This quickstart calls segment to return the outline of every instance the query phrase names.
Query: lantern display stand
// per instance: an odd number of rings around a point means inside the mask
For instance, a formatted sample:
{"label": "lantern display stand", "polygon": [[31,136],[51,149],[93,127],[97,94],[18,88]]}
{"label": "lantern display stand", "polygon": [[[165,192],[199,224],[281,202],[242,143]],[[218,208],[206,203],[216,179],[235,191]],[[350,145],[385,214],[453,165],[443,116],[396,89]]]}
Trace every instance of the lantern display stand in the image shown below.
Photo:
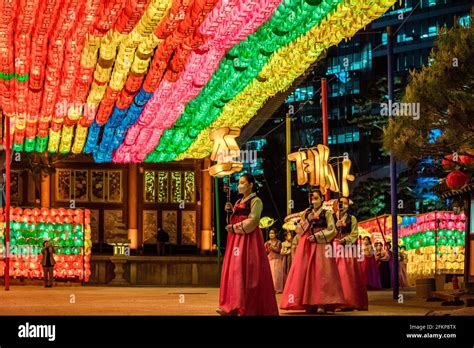
{"label": "lantern display stand", "polygon": [[117,239],[113,239],[109,245],[113,246],[113,255],[110,259],[114,266],[114,279],[108,285],[115,286],[120,286],[129,285],[129,283],[124,277],[125,270],[125,266],[128,260],[127,259],[129,255],[129,245],[131,244],[131,240]]}
{"label": "lantern display stand", "polygon": [[[17,279],[43,279],[43,273],[41,263],[41,253],[44,241],[50,241],[54,249],[54,258],[56,262],[54,269],[54,279],[61,281],[79,281],[83,284],[88,281],[91,274],[90,267],[91,241],[90,218],[90,211],[86,209],[44,208],[23,208],[17,207],[10,210],[10,221],[11,235],[9,252],[11,260],[9,268],[10,276]],[[0,254],[6,252],[5,243],[6,232],[5,213],[0,207]],[[0,276],[4,276],[5,264],[0,260]]]}
{"label": "lantern display stand", "polygon": [[399,235],[403,244],[407,248],[408,258],[407,273],[410,281],[419,279],[434,278],[436,283],[436,290],[444,290],[445,278],[448,275],[456,276],[464,274],[465,246],[465,239],[466,217],[463,213],[442,212],[432,212],[416,216],[416,221],[409,224],[402,225],[399,230]]}
{"label": "lantern display stand", "polygon": [[[455,214],[451,212],[441,211],[427,213],[419,215],[403,215],[398,217],[398,235],[400,239],[400,246],[405,246],[408,254],[407,275],[410,284],[433,288],[444,290],[444,280],[447,275],[463,276],[465,255],[465,238],[466,218],[465,214]],[[360,222],[359,227],[368,232],[373,242],[380,242],[384,244],[389,241],[388,236],[391,229],[391,219],[387,214]],[[427,291],[420,291],[421,294]]]}

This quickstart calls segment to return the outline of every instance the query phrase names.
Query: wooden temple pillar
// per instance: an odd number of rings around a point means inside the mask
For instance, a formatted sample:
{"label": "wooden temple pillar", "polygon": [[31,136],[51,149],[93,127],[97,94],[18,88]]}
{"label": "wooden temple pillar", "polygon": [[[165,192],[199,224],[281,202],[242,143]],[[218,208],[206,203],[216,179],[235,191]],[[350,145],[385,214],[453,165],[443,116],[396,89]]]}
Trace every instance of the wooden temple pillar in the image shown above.
{"label": "wooden temple pillar", "polygon": [[208,169],[211,163],[209,158],[206,158],[203,162],[202,178],[201,182],[202,192],[201,200],[202,208],[201,233],[201,239],[200,248],[201,254],[212,250],[212,226],[211,222],[212,218],[212,180],[209,174]]}
{"label": "wooden temple pillar", "polygon": [[47,175],[41,175],[41,194],[40,203],[42,208],[50,208],[51,206],[51,175],[49,174]]}
{"label": "wooden temple pillar", "polygon": [[137,249],[138,245],[138,180],[137,182],[138,174],[138,166],[136,163],[128,164],[128,184],[127,188],[128,198],[128,237],[131,241],[130,248],[133,249]]}

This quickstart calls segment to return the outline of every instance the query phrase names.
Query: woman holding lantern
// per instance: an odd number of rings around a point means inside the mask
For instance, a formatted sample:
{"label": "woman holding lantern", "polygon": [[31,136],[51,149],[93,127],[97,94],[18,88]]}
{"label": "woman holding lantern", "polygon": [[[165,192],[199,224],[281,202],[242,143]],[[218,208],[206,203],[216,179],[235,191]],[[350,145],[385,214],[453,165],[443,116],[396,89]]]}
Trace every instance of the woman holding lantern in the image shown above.
{"label": "woman holding lantern", "polygon": [[323,208],[323,196],[317,189],[313,189],[310,194],[310,200],[312,207],[303,212],[302,217],[296,227],[295,231],[300,237],[294,260],[291,267],[281,300],[280,308],[288,310],[304,309],[308,312],[323,314],[327,311],[333,311],[344,304],[344,296],[336,260],[336,258],[326,256],[326,247],[330,247],[337,233],[332,210]]}
{"label": "woman holding lantern", "polygon": [[263,208],[262,202],[255,194],[256,185],[255,180],[251,174],[244,174],[239,179],[238,192],[244,196],[236,202],[233,208],[229,223],[226,227],[228,233],[227,248],[223,262],[220,286],[219,307],[216,311],[221,315],[244,316],[242,315],[278,315],[278,308],[276,302],[275,293],[271,271],[261,231],[259,227],[260,216]]}
{"label": "woman holding lantern", "polygon": [[343,246],[345,250],[340,257],[338,252],[337,265],[341,279],[341,283],[344,295],[345,303],[342,310],[368,310],[368,298],[367,291],[360,263],[363,258],[359,245],[357,244],[359,233],[357,218],[349,212],[349,205],[353,203],[349,198],[343,197],[338,199],[339,205],[335,214],[336,224],[336,228],[338,232],[338,238],[335,239],[335,245],[340,247]]}

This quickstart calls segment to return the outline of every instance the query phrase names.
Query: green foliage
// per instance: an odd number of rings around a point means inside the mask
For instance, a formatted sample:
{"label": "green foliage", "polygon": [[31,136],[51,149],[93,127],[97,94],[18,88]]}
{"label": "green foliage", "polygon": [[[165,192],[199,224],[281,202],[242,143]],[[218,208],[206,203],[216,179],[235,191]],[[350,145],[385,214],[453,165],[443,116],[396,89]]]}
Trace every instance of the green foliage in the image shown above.
{"label": "green foliage", "polygon": [[[385,130],[383,142],[385,150],[389,151],[394,154],[397,159],[407,162],[424,158],[429,156],[438,159],[455,152],[461,155],[468,155],[468,151],[474,149],[474,26],[466,27],[457,25],[450,30],[441,29],[436,46],[430,54],[431,67],[422,67],[421,71],[411,73],[412,79],[405,91],[403,102],[420,103],[420,117],[417,121],[410,117],[396,117],[390,120],[388,126]],[[430,131],[434,129],[440,129],[443,134],[434,142],[430,142]],[[474,19],[474,11],[471,15],[471,24]]]}
{"label": "green foliage", "polygon": [[[370,178],[360,183],[353,189],[352,199],[354,203],[351,209],[356,217],[360,220],[364,220],[379,215],[390,213],[390,178],[384,178],[378,179]],[[398,209],[399,213],[413,213],[415,210],[415,199],[411,190],[409,190],[408,180],[405,176],[398,179],[398,200],[403,202],[403,207]]]}

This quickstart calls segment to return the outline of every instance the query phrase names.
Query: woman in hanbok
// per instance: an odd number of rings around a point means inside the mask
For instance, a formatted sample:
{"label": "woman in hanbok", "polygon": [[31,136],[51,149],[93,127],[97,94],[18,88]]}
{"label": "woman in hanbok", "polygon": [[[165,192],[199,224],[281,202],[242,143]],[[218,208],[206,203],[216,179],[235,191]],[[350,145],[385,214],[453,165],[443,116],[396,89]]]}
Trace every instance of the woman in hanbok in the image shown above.
{"label": "woman in hanbok", "polygon": [[381,287],[380,277],[377,265],[374,254],[374,249],[370,237],[366,236],[363,239],[363,247],[364,259],[361,265],[362,271],[367,289],[372,290],[380,290],[382,286]]}
{"label": "woman in hanbok", "polygon": [[407,268],[408,256],[406,252],[406,247],[401,245],[400,250],[398,255],[399,261],[399,287],[404,288],[409,286],[407,275]]}
{"label": "woman in hanbok", "polygon": [[220,285],[219,306],[217,312],[221,315],[278,315],[278,310],[270,267],[265,248],[262,233],[258,225],[263,207],[262,201],[255,195],[255,179],[249,174],[245,174],[240,177],[238,189],[243,198],[238,200],[232,209],[233,213],[230,218],[230,222],[226,227],[228,234],[226,251],[223,262]]}
{"label": "woman in hanbok", "polygon": [[383,250],[382,242],[378,242],[374,244],[376,249],[375,254],[375,258],[377,262],[378,266],[380,280],[382,288],[386,289],[391,287],[391,278],[390,267],[389,262],[390,264],[391,255],[389,250]]}
{"label": "woman in hanbok", "polygon": [[360,264],[363,257],[360,248],[357,243],[359,234],[357,218],[349,212],[350,199],[343,197],[339,200],[340,207],[335,215],[336,219],[336,228],[338,232],[338,236],[335,240],[335,248],[344,247],[344,253],[337,253],[337,264],[340,276],[345,302],[342,310],[368,310],[368,299],[367,290]]}
{"label": "woman in hanbok", "polygon": [[331,248],[333,240],[337,233],[331,209],[323,210],[323,197],[319,191],[314,190],[310,193],[312,208],[305,211],[295,230],[301,236],[298,245],[296,252],[281,299],[280,308],[290,310],[304,309],[308,312],[323,314],[329,311],[333,311],[344,304],[344,297],[335,256],[327,258],[326,247]]}
{"label": "woman in hanbok", "polygon": [[285,234],[285,240],[282,244],[281,254],[282,256],[283,279],[283,285],[285,284],[289,273],[292,261],[292,248],[293,236],[291,231],[287,231]]}
{"label": "woman in hanbok", "polygon": [[283,290],[283,267],[281,251],[282,247],[282,243],[276,238],[277,231],[273,228],[269,232],[269,240],[265,244],[265,246],[268,257],[269,262],[275,290],[276,293],[281,293]]}

